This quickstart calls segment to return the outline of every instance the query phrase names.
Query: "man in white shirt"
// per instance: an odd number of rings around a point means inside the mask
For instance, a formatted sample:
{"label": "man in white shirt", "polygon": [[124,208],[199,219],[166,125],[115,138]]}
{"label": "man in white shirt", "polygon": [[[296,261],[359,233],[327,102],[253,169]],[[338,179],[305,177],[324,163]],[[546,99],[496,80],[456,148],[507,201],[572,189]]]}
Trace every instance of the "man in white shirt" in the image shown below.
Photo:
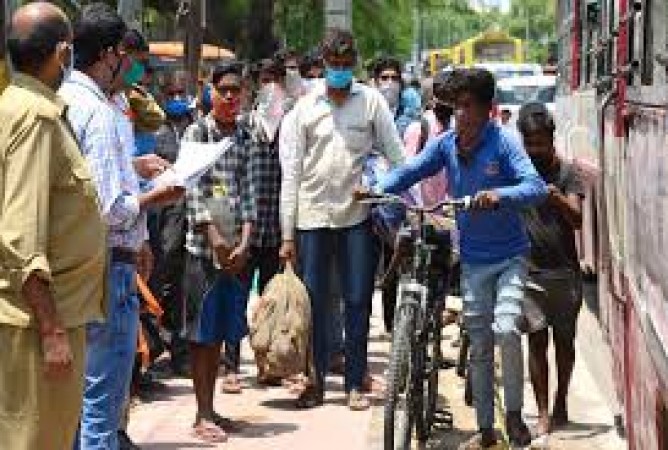
{"label": "man in white shirt", "polygon": [[316,375],[315,384],[306,389],[297,402],[297,407],[306,408],[322,405],[324,396],[324,380],[327,370],[329,351],[330,304],[329,286],[332,258],[336,258],[345,304],[345,355],[346,363],[345,388],[348,395],[348,406],[355,411],[369,408],[369,402],[360,392],[366,371],[369,311],[373,294],[376,257],[369,218],[369,207],[353,200],[353,190],[361,183],[364,163],[373,148],[379,149],[393,165],[400,162],[403,154],[401,142],[386,102],[379,92],[353,81],[353,70],[358,59],[353,35],[346,31],[331,29],[325,38],[322,47],[326,65],[325,82],[299,101],[296,107],[296,136],[294,150],[284,165],[281,198],[282,258],[298,262],[301,275],[311,297],[313,316],[313,337]]}

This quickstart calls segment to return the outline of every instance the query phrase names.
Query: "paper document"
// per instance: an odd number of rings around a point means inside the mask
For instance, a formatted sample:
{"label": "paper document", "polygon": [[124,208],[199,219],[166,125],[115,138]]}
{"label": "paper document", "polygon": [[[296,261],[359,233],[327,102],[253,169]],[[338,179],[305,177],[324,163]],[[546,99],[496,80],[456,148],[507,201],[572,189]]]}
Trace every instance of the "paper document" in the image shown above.
{"label": "paper document", "polygon": [[201,176],[205,173],[214,165],[221,155],[232,147],[233,143],[231,138],[226,138],[217,143],[209,143],[181,142],[179,154],[175,163],[163,173],[158,176],[152,181],[157,186],[180,186],[188,188],[194,187]]}

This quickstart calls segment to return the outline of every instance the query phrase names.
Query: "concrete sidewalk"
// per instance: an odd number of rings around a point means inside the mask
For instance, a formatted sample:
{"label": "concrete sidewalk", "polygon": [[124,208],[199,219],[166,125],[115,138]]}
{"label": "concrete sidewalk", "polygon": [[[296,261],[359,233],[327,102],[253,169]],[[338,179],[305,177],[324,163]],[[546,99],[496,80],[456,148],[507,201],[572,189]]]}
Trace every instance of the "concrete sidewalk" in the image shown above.
{"label": "concrete sidewalk", "polygon": [[[382,403],[380,399],[374,400],[374,407],[365,412],[352,412],[346,407],[341,377],[330,377],[325,407],[307,411],[298,411],[293,408],[293,397],[283,388],[262,389],[255,385],[255,369],[250,348],[246,344],[243,349],[243,380],[245,389],[242,395],[217,394],[215,403],[219,413],[245,423],[242,432],[231,436],[228,442],[217,447],[200,443],[190,435],[195,412],[195,402],[191,380],[177,379],[167,381],[169,389],[160,399],[135,407],[131,415],[129,432],[136,443],[146,450],[221,448],[240,450],[272,449],[279,450],[357,450],[382,448]],[[535,448],[547,448],[559,450],[620,450],[627,447],[618,437],[613,426],[614,420],[610,407],[598,389],[599,374],[596,380],[591,376],[585,363],[588,353],[583,351],[578,354],[570,400],[571,426],[550,436],[547,442],[536,442]],[[453,370],[441,372],[440,381],[443,404],[454,414],[454,429],[438,433],[428,445],[428,449],[454,449],[475,432],[474,411],[463,404],[463,381],[456,376]],[[379,376],[385,369],[389,342],[382,330],[380,302],[375,299],[369,355],[371,372]],[[443,347],[447,356],[455,357],[458,350],[450,345],[459,332],[455,326],[446,327]],[[530,425],[536,420],[533,395],[527,379],[526,386],[526,416]],[[580,334],[589,348],[592,341],[592,317],[585,312],[581,320],[581,329],[585,324],[589,332]]]}

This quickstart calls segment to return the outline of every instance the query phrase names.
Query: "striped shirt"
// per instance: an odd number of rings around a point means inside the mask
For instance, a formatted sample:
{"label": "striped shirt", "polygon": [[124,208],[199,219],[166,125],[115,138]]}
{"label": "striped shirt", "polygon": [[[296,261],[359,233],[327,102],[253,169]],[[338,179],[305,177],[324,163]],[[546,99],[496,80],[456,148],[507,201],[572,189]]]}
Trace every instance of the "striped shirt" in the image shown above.
{"label": "striped shirt", "polygon": [[74,71],[58,92],[68,105],[67,116],[83,153],[86,158],[98,192],[102,215],[109,229],[108,238],[108,247],[119,247],[137,250],[146,239],[146,227],[140,210],[139,199],[139,185],[128,148],[130,137],[119,132],[123,127],[120,121],[121,112],[116,108],[93,80],[82,72]]}

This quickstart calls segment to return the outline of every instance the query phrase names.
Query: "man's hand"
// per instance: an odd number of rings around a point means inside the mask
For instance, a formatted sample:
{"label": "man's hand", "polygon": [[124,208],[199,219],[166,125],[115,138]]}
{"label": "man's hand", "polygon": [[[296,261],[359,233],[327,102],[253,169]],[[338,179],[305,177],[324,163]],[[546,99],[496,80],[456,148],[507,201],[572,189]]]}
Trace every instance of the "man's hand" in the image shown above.
{"label": "man's hand", "polygon": [[497,192],[493,190],[487,190],[478,192],[473,199],[472,206],[473,209],[495,209],[499,207],[500,203],[500,198]]}
{"label": "man's hand", "polygon": [[236,275],[242,271],[248,260],[249,254],[248,247],[243,245],[239,245],[232,250],[226,260],[223,261],[223,267],[225,271],[231,274]]}
{"label": "man's hand", "polygon": [[154,264],[154,257],[149,244],[145,242],[138,251],[136,265],[137,263],[137,271],[140,277],[146,282],[148,282],[152,272]]}
{"label": "man's hand", "polygon": [[71,349],[67,333],[64,329],[59,328],[46,333],[42,334],[41,339],[42,349],[45,367],[45,372],[47,377],[53,380],[61,380],[66,378],[71,375],[73,358]]}
{"label": "man's hand", "polygon": [[284,262],[290,262],[294,266],[297,262],[297,251],[295,243],[293,240],[284,240],[279,251],[279,255],[280,259]]}
{"label": "man's hand", "polygon": [[153,206],[162,206],[172,204],[182,198],[185,193],[185,188],[178,186],[159,186],[146,193],[140,195],[140,207]]}
{"label": "man's hand", "polygon": [[133,159],[133,166],[138,175],[145,179],[152,179],[163,172],[172,165],[169,162],[155,154],[149,154],[143,156],[137,157]]}
{"label": "man's hand", "polygon": [[553,184],[548,184],[547,186],[548,194],[547,198],[548,202],[552,203],[552,204],[556,203],[560,200],[562,199],[562,194],[559,188]]}
{"label": "man's hand", "polygon": [[355,187],[352,194],[353,200],[357,201],[364,200],[368,198],[372,195],[370,190],[367,188],[363,186],[358,186],[356,187]]}

